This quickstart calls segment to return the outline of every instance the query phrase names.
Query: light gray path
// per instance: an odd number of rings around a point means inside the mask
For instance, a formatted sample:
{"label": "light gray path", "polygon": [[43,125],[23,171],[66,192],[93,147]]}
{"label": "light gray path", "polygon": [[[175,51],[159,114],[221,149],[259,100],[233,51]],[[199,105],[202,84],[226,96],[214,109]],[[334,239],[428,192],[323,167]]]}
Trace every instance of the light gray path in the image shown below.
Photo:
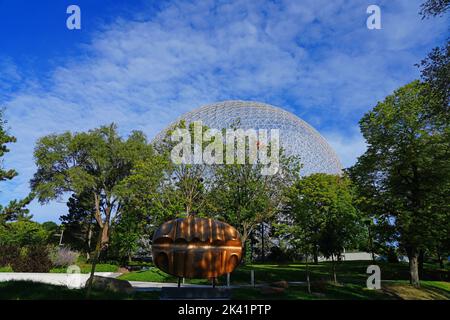
{"label": "light gray path", "polygon": [[[11,281],[30,281],[49,284],[65,286],[69,285],[74,288],[80,288],[84,286],[89,277],[89,274],[77,274],[55,273],[26,273],[4,272],[0,272],[0,282]],[[114,278],[118,277],[121,273],[105,272],[96,272],[95,275]]]}
{"label": "light gray path", "polygon": [[[163,287],[177,287],[177,283],[169,283],[153,282],[133,281],[129,281],[132,286],[138,291],[159,291]],[[207,288],[211,288],[211,285],[186,284],[182,284],[181,287],[194,287]],[[249,288],[253,287],[251,284],[242,284],[240,285],[230,285],[229,289],[230,288]],[[299,282],[288,282],[289,285],[302,285],[306,282]],[[256,284],[254,287],[264,287],[270,284]],[[227,287],[225,286],[216,286],[219,287]]]}

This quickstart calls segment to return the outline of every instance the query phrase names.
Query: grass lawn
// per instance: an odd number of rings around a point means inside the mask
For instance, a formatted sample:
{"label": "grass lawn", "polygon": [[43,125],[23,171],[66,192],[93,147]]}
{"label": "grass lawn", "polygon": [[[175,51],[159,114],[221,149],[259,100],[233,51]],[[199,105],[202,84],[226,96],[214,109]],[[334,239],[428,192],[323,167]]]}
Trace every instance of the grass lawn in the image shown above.
{"label": "grass lawn", "polygon": [[[96,267],[96,272],[118,272],[119,268],[119,266],[111,264],[97,264]],[[77,263],[77,264],[80,268],[81,273],[85,273],[86,274],[91,272],[91,264],[81,263]],[[62,267],[58,267],[60,268],[54,268],[50,269],[49,273],[66,273],[67,269],[68,268]],[[0,272],[14,272],[12,268],[9,266],[3,266],[5,267],[0,267]]]}
{"label": "grass lawn", "polygon": [[[425,265],[425,272],[420,289],[412,288],[408,282],[408,265],[403,263],[394,264],[386,263],[377,263],[381,268],[382,290],[370,290],[366,288],[366,269],[370,262],[355,261],[357,262],[343,262],[338,265],[337,272],[338,284],[332,283],[330,274],[331,264],[326,262],[315,265],[310,265],[312,286],[312,294],[308,293],[305,285],[291,285],[282,292],[267,292],[260,288],[245,288],[233,289],[232,293],[233,299],[349,299],[354,300],[377,299],[450,299],[450,282],[448,282],[449,268],[440,269],[432,265]],[[255,264],[238,267],[231,275],[232,284],[250,284],[250,270],[255,270],[255,279],[257,284],[268,283],[282,280],[289,281],[304,281],[306,265],[302,264]],[[21,281],[0,283],[0,299],[85,299],[85,290],[71,290],[64,287]],[[122,274],[119,279],[134,281],[169,282],[177,282],[176,278],[165,273],[152,266],[149,270],[132,272]],[[104,291],[93,290],[92,299],[159,299],[159,292],[137,292],[129,295]],[[111,265],[98,265],[97,271],[117,271],[117,266]],[[203,279],[187,280],[186,283],[208,284],[209,280]],[[89,272],[91,265],[82,265],[82,272]],[[217,280],[222,284],[226,283],[226,278],[222,277]],[[65,272],[58,269],[51,272]]]}
{"label": "grass lawn", "polygon": [[[251,265],[239,266],[231,275],[231,280],[232,284],[250,284],[250,271],[255,270],[255,283],[268,283],[282,280],[289,281],[305,281],[306,275],[306,264],[253,264]],[[366,274],[367,266],[373,263],[369,261],[347,261],[337,265],[337,274],[338,282],[345,283],[365,284],[368,275]],[[150,270],[132,272],[121,275],[119,279],[134,281],[169,282],[177,282],[176,278],[167,274],[156,268],[150,268]],[[399,263],[395,264],[380,262],[376,264],[381,267],[381,280],[409,280],[409,268],[407,263]],[[309,265],[311,281],[318,281],[322,282],[331,280],[331,263],[324,262],[317,265]],[[449,268],[441,269],[425,264],[423,280],[448,281],[450,272]],[[186,279],[186,283],[194,283],[209,284],[207,280],[196,279],[190,280]],[[226,277],[224,275],[217,280],[219,284],[226,283]]]}
{"label": "grass lawn", "polygon": [[[0,282],[0,300],[76,300],[85,299],[86,293],[85,289],[69,289],[63,286],[59,286],[32,282],[30,281],[12,281],[8,282]],[[158,292],[136,292],[132,294],[118,293],[107,291],[93,289],[91,293],[91,299],[98,300],[126,300],[159,299],[160,293]]]}
{"label": "grass lawn", "polygon": [[[95,272],[117,272],[119,268],[119,266],[111,264],[98,264],[97,263]],[[87,264],[83,263],[85,264],[77,264],[80,268],[81,269],[81,273],[90,273],[92,265],[91,264]],[[66,273],[67,268],[52,268],[49,273]]]}
{"label": "grass lawn", "polygon": [[[449,283],[441,282],[424,281],[420,289],[413,288],[403,281],[385,285],[382,286],[382,290],[368,290],[356,284],[335,285],[331,283],[320,283],[312,286],[312,294],[307,293],[305,286],[291,286],[283,292],[279,293],[264,293],[258,288],[241,288],[232,290],[232,298],[245,300],[258,299],[265,299],[269,300],[286,299],[318,300],[331,299],[364,300],[371,299],[403,299],[407,300],[412,299],[440,299],[438,300],[450,299],[450,292]],[[86,293],[84,289],[71,289],[61,286],[51,285],[26,281],[12,281],[10,282],[0,282],[0,300],[76,300],[85,299]],[[147,292],[137,292],[129,294],[98,290],[93,289],[90,299],[99,300],[150,300],[159,299],[160,294],[159,291]]]}
{"label": "grass lawn", "polygon": [[[366,288],[366,282],[368,275],[366,271],[367,267],[372,262],[364,261],[349,261],[338,264],[337,269],[338,286],[330,281],[331,263],[326,262],[315,265],[309,265],[313,294],[308,294],[305,286],[291,286],[282,293],[269,293],[265,294],[258,288],[242,288],[233,290],[233,298],[238,299],[450,299],[450,282],[434,280],[448,280],[450,268],[440,269],[435,266],[426,264],[424,268],[424,276],[422,282],[422,288],[418,289],[413,288],[408,284],[409,268],[407,263],[391,263],[377,262],[381,270],[382,290],[370,290]],[[238,267],[231,275],[231,284],[250,284],[250,270],[255,270],[255,280],[256,284],[269,283],[282,280],[289,281],[305,281],[306,271],[306,264],[252,264]],[[177,282],[176,278],[167,274],[156,268],[151,268],[150,270],[132,272],[121,275],[119,279],[134,281],[169,282]],[[209,280],[197,279],[186,279],[186,283],[209,284]],[[226,276],[218,279],[219,284],[226,284]]]}
{"label": "grass lawn", "polygon": [[264,293],[261,289],[255,288],[244,288],[233,291],[233,299],[267,299],[271,300],[284,299],[320,300],[327,299],[340,300],[338,299],[353,300],[446,300],[450,299],[450,288],[448,282],[443,282],[423,281],[420,289],[412,288],[407,281],[400,281],[391,283],[383,283],[381,290],[370,290],[359,284],[348,283],[335,285],[330,282],[312,284],[312,294],[309,294],[305,286],[291,286],[283,292],[279,293]]}

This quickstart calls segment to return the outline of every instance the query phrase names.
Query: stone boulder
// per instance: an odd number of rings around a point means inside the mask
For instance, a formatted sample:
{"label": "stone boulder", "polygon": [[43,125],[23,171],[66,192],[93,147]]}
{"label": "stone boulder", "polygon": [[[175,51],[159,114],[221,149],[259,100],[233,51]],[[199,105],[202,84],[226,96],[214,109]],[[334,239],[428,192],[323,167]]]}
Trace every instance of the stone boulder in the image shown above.
{"label": "stone boulder", "polygon": [[276,281],[278,282],[274,282],[269,286],[274,287],[287,289],[289,286],[289,285],[287,281]]}
{"label": "stone boulder", "polygon": [[114,292],[121,292],[129,294],[130,293],[134,290],[132,286],[129,282],[125,280],[121,280],[113,278],[98,276],[94,276],[93,281],[93,288],[101,290],[108,290]]}
{"label": "stone boulder", "polygon": [[285,292],[285,288],[275,287],[267,286],[263,286],[265,287],[261,287],[260,292],[265,295],[281,294]]}

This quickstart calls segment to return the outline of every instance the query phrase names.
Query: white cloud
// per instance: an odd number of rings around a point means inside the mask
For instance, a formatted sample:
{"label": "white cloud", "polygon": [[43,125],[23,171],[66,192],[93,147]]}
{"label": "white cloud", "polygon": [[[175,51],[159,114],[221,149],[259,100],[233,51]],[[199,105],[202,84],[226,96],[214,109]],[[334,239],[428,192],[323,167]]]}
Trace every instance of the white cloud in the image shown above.
{"label": "white cloud", "polygon": [[360,133],[358,132],[357,128],[354,128],[351,133],[345,135],[341,132],[324,132],[323,135],[335,151],[337,154],[344,168],[347,168],[355,164],[358,157],[362,155],[366,151],[367,147],[364,139]]}

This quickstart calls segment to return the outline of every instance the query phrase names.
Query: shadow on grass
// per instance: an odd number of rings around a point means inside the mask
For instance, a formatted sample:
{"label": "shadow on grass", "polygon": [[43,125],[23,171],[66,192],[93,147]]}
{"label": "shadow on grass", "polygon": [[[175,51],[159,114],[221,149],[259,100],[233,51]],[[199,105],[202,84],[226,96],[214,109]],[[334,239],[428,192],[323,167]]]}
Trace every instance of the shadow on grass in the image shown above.
{"label": "shadow on grass", "polygon": [[[86,291],[83,289],[70,289],[66,287],[33,282],[31,281],[10,281],[8,282],[0,282],[0,300],[84,300],[86,296]],[[135,292],[130,294],[94,289],[91,293],[91,299],[96,300],[127,300],[131,299],[135,300],[148,299],[159,299],[159,292]]]}

